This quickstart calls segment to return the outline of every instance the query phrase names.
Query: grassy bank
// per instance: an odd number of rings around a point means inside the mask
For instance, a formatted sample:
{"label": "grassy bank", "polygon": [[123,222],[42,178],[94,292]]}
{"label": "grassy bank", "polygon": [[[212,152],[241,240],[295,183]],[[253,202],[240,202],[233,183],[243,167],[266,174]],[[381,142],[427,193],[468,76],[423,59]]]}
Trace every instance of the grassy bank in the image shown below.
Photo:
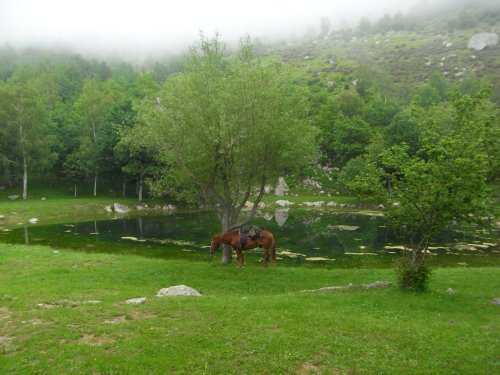
{"label": "grassy bank", "polygon": [[[390,269],[337,270],[279,267],[266,269],[252,264],[240,271],[233,266],[221,266],[216,258],[212,261],[166,260],[131,255],[95,254],[40,246],[0,245],[0,373],[208,373],[271,374],[296,373],[371,374],[375,373],[414,374],[490,374],[498,372],[498,306],[489,302],[500,294],[500,272],[499,268],[435,269],[428,293],[420,295],[404,294],[393,287],[382,290],[305,293],[299,291],[335,285],[358,284],[381,280],[395,281]],[[179,284],[189,285],[202,293],[203,297],[156,298],[155,293],[161,288]],[[125,305],[123,300],[146,296],[146,302],[140,305]],[[452,296],[445,291],[451,287],[457,292]],[[87,301],[101,301],[93,305]]]}

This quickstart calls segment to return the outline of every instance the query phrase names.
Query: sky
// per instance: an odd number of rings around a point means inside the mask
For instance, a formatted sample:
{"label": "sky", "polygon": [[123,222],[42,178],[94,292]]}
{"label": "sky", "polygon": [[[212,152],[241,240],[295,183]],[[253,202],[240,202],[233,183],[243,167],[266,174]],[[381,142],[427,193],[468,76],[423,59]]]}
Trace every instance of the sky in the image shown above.
{"label": "sky", "polygon": [[0,45],[7,43],[14,47],[36,46],[69,48],[81,53],[86,51],[107,52],[111,54],[143,53],[157,49],[176,51],[189,45],[198,40],[200,31],[209,37],[218,31],[224,41],[235,41],[244,36],[273,38],[294,37],[304,35],[307,29],[313,27],[319,30],[321,17],[329,17],[334,24],[347,23],[356,24],[360,17],[376,18],[386,13],[393,14],[398,11],[407,12],[418,0],[273,0],[162,0],[0,0]]}

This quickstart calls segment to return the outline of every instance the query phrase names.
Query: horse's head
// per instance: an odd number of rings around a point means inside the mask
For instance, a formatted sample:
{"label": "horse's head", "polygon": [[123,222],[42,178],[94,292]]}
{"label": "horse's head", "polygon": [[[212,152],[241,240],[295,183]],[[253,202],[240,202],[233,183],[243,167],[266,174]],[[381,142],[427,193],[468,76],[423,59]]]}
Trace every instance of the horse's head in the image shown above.
{"label": "horse's head", "polygon": [[214,254],[216,250],[220,247],[221,242],[220,239],[220,235],[215,235],[212,237],[210,249],[211,254]]}

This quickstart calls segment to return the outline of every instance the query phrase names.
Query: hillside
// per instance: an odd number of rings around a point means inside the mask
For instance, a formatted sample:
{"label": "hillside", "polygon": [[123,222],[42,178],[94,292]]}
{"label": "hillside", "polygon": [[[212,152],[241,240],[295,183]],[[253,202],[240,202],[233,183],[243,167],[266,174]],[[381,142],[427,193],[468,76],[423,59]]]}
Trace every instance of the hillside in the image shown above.
{"label": "hillside", "polygon": [[[419,85],[425,82],[436,72],[456,83],[470,76],[486,80],[494,86],[492,98],[496,103],[500,102],[500,44],[479,50],[468,48],[468,43],[474,34],[484,32],[500,34],[500,9],[496,8],[492,10],[484,5],[475,10],[477,14],[474,21],[459,23],[455,20],[472,16],[473,8],[457,9],[453,12],[444,14],[440,12],[434,14],[429,18],[420,17],[417,27],[413,20],[416,16],[412,13],[406,16],[407,27],[392,27],[388,30],[383,30],[380,20],[367,32],[360,29],[350,30],[333,31],[326,36],[320,36],[298,42],[277,44],[260,49],[267,55],[277,54],[285,63],[293,65],[297,70],[304,74],[304,79],[310,84],[317,84],[331,88],[345,88],[345,84],[370,85],[375,78],[388,80],[390,85],[403,86],[398,92],[411,92]],[[449,26],[453,23],[461,25],[460,29]]]}

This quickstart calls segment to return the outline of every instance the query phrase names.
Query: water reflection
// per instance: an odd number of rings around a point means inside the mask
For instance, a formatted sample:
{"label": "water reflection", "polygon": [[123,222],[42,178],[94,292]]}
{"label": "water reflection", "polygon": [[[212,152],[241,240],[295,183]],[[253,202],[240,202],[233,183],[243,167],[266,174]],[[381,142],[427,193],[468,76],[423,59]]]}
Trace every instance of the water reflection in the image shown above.
{"label": "water reflection", "polygon": [[[121,250],[139,246],[146,252],[155,247],[167,243],[179,246],[180,250],[184,251],[191,245],[191,250],[206,253],[206,248],[212,235],[221,231],[215,214],[208,212],[197,212],[130,218],[119,218],[103,221],[96,221],[59,225],[33,225],[1,233],[0,241],[30,244],[36,243],[62,247],[93,249]],[[285,253],[305,254],[296,258],[298,262],[305,258],[324,257],[328,259],[361,258],[359,255],[373,254],[377,257],[388,256],[401,252],[400,243],[386,227],[384,217],[370,214],[341,212],[330,210],[293,210],[280,208],[272,212],[261,212],[252,223],[275,234],[278,249]],[[432,254],[464,255],[468,251],[467,255],[489,256],[498,257],[497,253],[489,251],[495,246],[496,237],[472,232],[445,232],[431,250]],[[165,256],[166,246],[157,251],[160,256]],[[362,261],[352,259],[349,264],[357,264]],[[463,244],[477,244],[465,248]],[[484,243],[491,243],[490,247],[485,247]]]}

